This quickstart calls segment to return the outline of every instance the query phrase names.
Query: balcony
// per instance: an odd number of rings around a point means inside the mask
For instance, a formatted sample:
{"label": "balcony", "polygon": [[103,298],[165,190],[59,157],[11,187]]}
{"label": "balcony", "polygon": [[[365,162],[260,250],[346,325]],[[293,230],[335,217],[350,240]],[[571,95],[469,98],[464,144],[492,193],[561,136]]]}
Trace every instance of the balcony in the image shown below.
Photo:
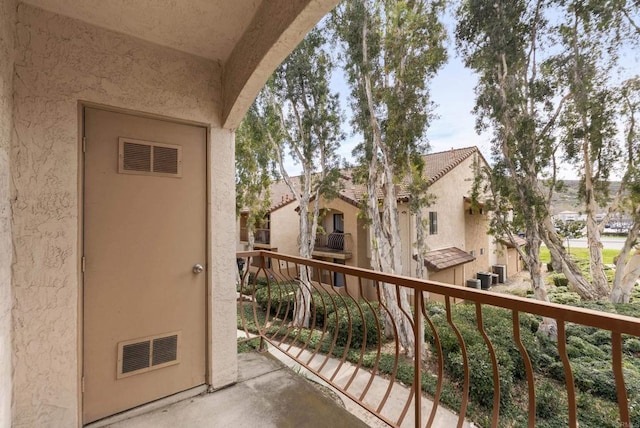
{"label": "balcony", "polygon": [[315,241],[314,250],[312,254],[314,257],[338,259],[339,260],[347,260],[352,257],[353,239],[351,233],[343,233],[333,232],[328,234],[317,235]]}
{"label": "balcony", "polygon": [[[246,272],[243,285],[239,286],[238,322],[245,338],[262,350],[285,356],[385,423],[395,427],[468,426],[471,419],[482,426],[534,426],[554,420],[557,426],[636,426],[640,420],[640,395],[637,378],[629,369],[637,365],[639,356],[640,320],[631,317],[439,283],[403,277],[262,251],[239,253],[237,257],[261,259],[261,266]],[[412,342],[425,345],[417,347],[423,358],[410,358],[398,333],[403,329],[408,332]],[[411,294],[410,304],[400,308],[397,317],[388,316],[394,309],[387,297],[390,293],[396,296]],[[605,363],[586,372],[580,360],[594,353],[603,354]],[[331,278],[341,275],[352,285],[332,291],[332,284],[320,283],[312,278]],[[588,331],[598,339],[598,347],[577,339],[580,331]],[[431,303],[428,296],[440,295],[445,304]],[[590,419],[595,413],[599,420]],[[541,354],[543,344],[547,353]]]}
{"label": "balcony", "polygon": [[[270,245],[270,229],[266,228],[259,228],[255,229],[254,236],[254,240],[255,244],[266,245],[264,246]],[[248,242],[248,232],[247,228],[243,227],[240,230],[240,242]]]}

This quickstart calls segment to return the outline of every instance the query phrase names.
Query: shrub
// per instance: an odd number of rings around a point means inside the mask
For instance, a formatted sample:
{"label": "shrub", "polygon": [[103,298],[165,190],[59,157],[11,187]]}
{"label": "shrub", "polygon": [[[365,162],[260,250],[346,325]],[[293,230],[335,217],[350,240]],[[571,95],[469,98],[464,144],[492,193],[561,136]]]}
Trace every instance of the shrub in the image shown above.
{"label": "shrub", "polygon": [[[470,397],[476,402],[490,409],[493,405],[494,393],[495,389],[493,381],[493,367],[487,347],[479,344],[476,344],[467,348],[470,387],[469,390]],[[500,387],[500,403],[502,409],[511,403],[513,380],[513,365],[510,358],[498,349],[496,350],[497,356]],[[460,382],[464,377],[464,363],[461,351],[450,354],[445,365],[453,379]]]}
{"label": "shrub", "polygon": [[557,287],[567,287],[568,285],[568,280],[563,273],[555,273],[548,276],[549,280]]}
{"label": "shrub", "polygon": [[579,358],[587,356],[590,358],[602,359],[604,360],[608,358],[608,356],[604,351],[580,337],[576,336],[570,336],[567,341],[567,355],[571,358]]}
{"label": "shrub", "polygon": [[633,353],[635,354],[640,353],[640,339],[636,338],[629,338],[624,341],[623,348],[625,352],[629,353]]}
{"label": "shrub", "polygon": [[315,290],[311,294],[312,314],[315,314],[316,324],[316,328],[324,327],[326,319],[329,315],[337,310],[336,305],[340,305],[341,299],[336,295],[330,296],[328,292]]}
{"label": "shrub", "polygon": [[538,385],[536,393],[536,416],[539,418],[548,419],[554,417],[563,410],[561,408],[564,401],[558,398],[558,386],[549,381],[544,380]]}
{"label": "shrub", "polygon": [[[379,341],[379,334],[382,338],[383,321],[377,312],[378,305],[377,302],[372,302],[370,307],[366,302],[360,302],[356,303],[347,301],[346,305],[339,308],[328,316],[326,320],[327,328],[332,335],[337,334],[337,339],[336,344],[339,346],[348,346],[352,348],[356,348],[361,347],[364,342],[367,346],[376,345]],[[351,322],[351,337],[349,340],[349,328]],[[378,323],[380,326],[380,331],[378,331]]]}
{"label": "shrub", "polygon": [[268,311],[274,317],[282,319],[293,319],[295,304],[295,292],[297,285],[290,283],[280,283],[274,282],[256,291],[255,296],[256,301],[263,311]]}
{"label": "shrub", "polygon": [[254,274],[250,272],[248,280],[246,285],[238,284],[236,287],[236,291],[240,292],[244,295],[251,296],[258,290],[267,286],[267,277],[262,277],[254,278]]}
{"label": "shrub", "polygon": [[[556,283],[556,287],[551,287],[548,291],[548,296],[550,301],[555,303],[562,304],[572,304],[577,303],[581,301],[580,296],[576,293],[572,291],[569,291],[566,278],[562,274],[556,274],[556,278],[553,279],[554,283]],[[558,283],[563,284],[565,285],[558,285]],[[558,275],[562,276],[558,279]]]}

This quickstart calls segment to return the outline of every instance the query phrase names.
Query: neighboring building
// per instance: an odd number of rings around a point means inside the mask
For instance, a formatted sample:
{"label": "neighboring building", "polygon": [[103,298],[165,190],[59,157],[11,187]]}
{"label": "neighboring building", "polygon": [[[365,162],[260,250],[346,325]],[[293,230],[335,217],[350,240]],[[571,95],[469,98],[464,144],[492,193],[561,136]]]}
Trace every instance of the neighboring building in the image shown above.
{"label": "neighboring building", "polygon": [[516,246],[524,249],[527,243],[526,239],[516,235],[514,235],[514,239],[515,243],[512,243],[509,239],[505,237],[498,240],[497,257],[497,263],[505,266],[506,271],[505,273],[508,278],[524,269],[524,262],[521,257]]}
{"label": "neighboring building", "polygon": [[182,391],[195,394],[237,382],[236,331],[234,169],[234,130],[271,73],[315,24],[337,4],[338,0],[217,0],[190,2],[71,0],[0,0],[0,427],[77,427]]}
{"label": "neighboring building", "polygon": [[[426,233],[428,250],[424,257],[430,280],[464,286],[467,279],[475,278],[478,272],[491,271],[494,264],[507,264],[508,275],[513,275],[523,269],[515,250],[504,247],[488,234],[489,218],[481,203],[474,205],[470,198],[476,172],[480,166],[488,166],[486,161],[476,147],[470,147],[425,155],[425,175],[430,182],[429,192],[436,197],[432,205],[424,209],[423,218],[428,221]],[[364,186],[354,184],[348,171],[343,171],[343,188],[338,197],[330,201],[322,198],[320,205],[324,214],[320,224],[323,233],[319,233],[313,255],[317,259],[355,267],[370,268],[370,234],[365,220],[361,218],[359,203],[365,192]],[[291,230],[297,230],[296,204],[281,204],[272,204],[270,230],[272,244],[280,252],[293,255],[298,255],[297,238],[292,239]],[[409,212],[406,188],[401,185],[398,194],[399,202],[398,206],[403,252],[403,275],[416,276],[415,216]],[[345,286],[345,279],[337,273],[330,279],[325,273],[321,282],[330,283],[339,288]],[[354,295],[360,295],[359,285],[346,277],[346,282]],[[279,194],[281,183],[277,183],[272,194]],[[273,242],[276,236],[280,236],[277,246]],[[276,213],[281,220],[275,221]]]}
{"label": "neighboring building", "polygon": [[577,221],[581,220],[582,221],[586,220],[586,215],[583,215],[577,212],[567,210],[565,211],[560,212],[553,216],[555,221],[556,220],[557,220],[565,222],[570,221]]}

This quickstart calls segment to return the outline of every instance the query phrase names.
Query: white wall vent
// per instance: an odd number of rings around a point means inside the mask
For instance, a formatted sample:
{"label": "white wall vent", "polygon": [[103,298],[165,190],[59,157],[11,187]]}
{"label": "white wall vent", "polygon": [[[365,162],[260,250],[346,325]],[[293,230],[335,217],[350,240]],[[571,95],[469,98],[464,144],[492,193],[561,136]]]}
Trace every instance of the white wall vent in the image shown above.
{"label": "white wall vent", "polygon": [[151,175],[155,176],[176,177],[182,177],[182,146],[120,137],[119,139],[118,160],[118,172],[122,174]]}
{"label": "white wall vent", "polygon": [[177,364],[180,362],[179,357],[179,349],[181,332],[170,333],[132,340],[120,342],[118,346],[117,377],[118,379]]}

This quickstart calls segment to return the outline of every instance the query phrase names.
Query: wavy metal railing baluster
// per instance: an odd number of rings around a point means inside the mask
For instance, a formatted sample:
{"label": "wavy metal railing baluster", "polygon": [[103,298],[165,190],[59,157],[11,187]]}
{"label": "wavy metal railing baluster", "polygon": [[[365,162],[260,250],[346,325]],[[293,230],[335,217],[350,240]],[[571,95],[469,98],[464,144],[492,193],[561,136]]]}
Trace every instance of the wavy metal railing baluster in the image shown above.
{"label": "wavy metal railing baluster", "polygon": [[[319,339],[317,341],[315,348],[311,354],[306,362],[307,365],[310,365],[317,356],[318,356],[327,333],[328,327],[327,321],[325,317]],[[325,293],[319,293],[318,296],[322,305],[322,310],[324,314],[328,314],[327,307],[327,301],[325,301]],[[317,321],[318,316],[317,311],[318,305],[312,301],[314,309],[313,314]],[[331,354],[329,352],[325,357],[325,362],[329,360]],[[333,300],[332,294],[326,293],[327,296],[332,302]],[[337,336],[338,335],[334,335],[334,343]],[[316,298],[312,296],[312,299]],[[335,307],[335,304],[332,305]]]}
{"label": "wavy metal railing baluster", "polygon": [[523,359],[527,380],[529,401],[528,402],[528,427],[531,428],[535,427],[536,408],[535,397],[535,382],[532,364],[528,353],[521,339],[520,330],[519,312],[513,309],[512,314],[513,329],[514,339]]}
{"label": "wavy metal railing baluster", "polygon": [[[415,355],[414,362],[414,382],[412,390],[415,396],[414,411],[414,426],[421,427],[422,415],[422,391],[421,387],[422,371],[421,365],[422,361],[422,355],[424,351],[424,346],[422,345],[424,341],[424,324],[421,316],[424,310],[424,304],[423,293],[420,291],[414,291],[414,320],[413,324],[414,332]],[[420,344],[420,348],[418,348],[418,344]]]}
{"label": "wavy metal railing baluster", "polygon": [[[241,328],[248,332],[247,324],[251,318],[245,305],[251,305],[253,320],[259,337],[281,351],[286,351],[290,342],[298,340],[292,333],[290,316],[283,311],[287,306],[287,300],[277,293],[289,293],[298,287],[292,282],[300,264],[341,274],[347,287],[343,290],[332,287],[334,280],[311,282],[312,287],[321,293],[318,297],[312,294],[312,299],[319,299],[325,313],[328,305],[338,307],[365,295],[365,280],[374,283],[377,300],[381,301],[382,282],[394,287],[409,287],[415,294],[425,292],[446,296],[447,320],[461,345],[466,380],[469,378],[468,366],[469,356],[463,339],[452,317],[452,298],[473,302],[476,306],[485,305],[504,308],[512,312],[514,340],[523,358],[529,389],[529,427],[535,426],[535,387],[532,364],[520,334],[520,312],[558,320],[558,351],[564,364],[570,413],[570,425],[577,426],[577,411],[572,372],[566,350],[566,323],[569,322],[612,332],[612,362],[617,388],[621,425],[629,424],[628,398],[625,398],[625,382],[622,364],[622,334],[640,338],[640,320],[624,316],[583,309],[433,282],[413,279],[355,268],[261,251],[240,253],[237,257],[247,257],[247,269],[255,273],[252,284],[241,286],[242,293],[252,293],[252,299],[239,298]],[[389,315],[388,307],[382,302],[377,310],[372,302],[366,299],[360,310],[355,307],[350,310],[352,319],[357,319],[357,313],[370,311],[374,314],[379,346],[367,349],[373,360],[368,377],[342,385],[330,381],[329,377],[311,367],[306,356],[304,362],[298,348],[292,348],[287,354],[368,410],[390,425],[398,426],[397,413],[392,414],[386,406],[392,393],[396,401],[396,386],[403,401],[409,393],[397,384],[400,352],[396,325],[392,324],[386,331],[394,338],[384,348],[395,346],[395,351],[388,354],[393,360],[391,376],[377,377],[383,360],[382,349],[382,317]],[[443,346],[434,323],[422,306],[424,320],[433,333],[434,352],[437,352],[438,378],[433,400],[434,404],[426,426],[437,423],[436,417],[442,394],[444,365]],[[334,352],[337,327],[332,337],[327,337],[327,326],[319,327],[314,317],[312,324],[321,341],[320,345],[310,349],[306,340],[298,342],[316,357],[330,358]],[[265,297],[270,307],[264,313],[264,318],[258,313],[256,297],[258,275],[266,278],[269,295]],[[458,427],[462,423],[469,400],[469,381],[462,385],[464,396],[459,411]],[[257,258],[272,258],[272,268],[265,270],[250,263],[253,256]],[[416,407],[419,402],[419,378],[416,370],[414,380],[414,400],[410,401]],[[353,294],[347,280],[347,275],[357,278],[360,293]],[[381,387],[382,398],[371,393],[371,387],[379,381],[390,383]],[[361,348],[360,355],[353,360],[355,369],[364,372]],[[354,386],[367,383],[362,391],[352,391]],[[276,295],[284,303],[278,308]],[[414,326],[424,324],[413,319]],[[327,355],[326,346],[333,347]],[[314,301],[314,312],[319,303]],[[278,310],[277,316],[272,314],[273,310]],[[348,328],[353,330],[353,320]],[[419,410],[414,409],[419,420]]]}
{"label": "wavy metal railing baluster", "polygon": [[624,378],[622,358],[622,337],[620,333],[612,332],[612,365],[616,386],[618,406],[620,413],[620,427],[631,427],[630,417],[629,413],[628,404],[627,392]]}
{"label": "wavy metal railing baluster", "polygon": [[[285,281],[281,283],[270,276],[272,275],[267,275],[267,283],[269,295],[269,299],[267,303],[267,308],[271,307],[272,288],[277,288],[278,302],[275,312],[274,319],[279,319],[279,328],[270,336],[273,338],[279,337],[278,346],[282,346],[283,343],[286,343],[292,329],[291,324],[288,319],[288,314],[291,307],[290,299],[285,299],[284,297],[288,287],[289,287]],[[286,300],[286,304],[283,311],[283,302]]]}
{"label": "wavy metal railing baluster", "polygon": [[478,329],[482,336],[488,348],[492,365],[494,390],[494,394],[492,414],[492,421],[491,426],[497,428],[498,424],[500,405],[500,384],[498,363],[493,345],[485,331],[482,312],[482,308],[480,304],[476,302],[475,306],[476,308],[476,318]]}
{"label": "wavy metal railing baluster", "polygon": [[[336,314],[336,326],[334,330],[333,336],[330,347],[324,360],[319,367],[318,372],[322,372],[327,363],[331,360],[337,341],[339,333],[339,320]],[[344,303],[342,296],[336,293],[337,298],[335,298],[330,294],[331,299],[336,313],[338,312],[339,304],[340,301]],[[328,326],[328,321],[325,317],[325,322]]]}
{"label": "wavy metal railing baluster", "polygon": [[[414,405],[415,412],[414,417],[416,417],[416,423],[420,423],[420,416],[421,410],[420,405],[416,404],[420,402],[420,389],[416,394],[415,374],[419,374],[420,358],[414,358],[414,371],[416,363],[418,367],[418,372],[414,374],[414,385],[409,391],[409,395],[406,400],[405,405],[402,410],[401,413],[396,421],[396,425],[401,426],[411,406],[413,400],[415,401]],[[412,334],[415,341],[416,338],[416,326],[412,317],[400,304],[401,313],[408,319],[412,329]],[[401,291],[400,286],[396,283],[396,297],[398,302],[401,302]],[[416,348],[416,356],[420,354],[420,350]],[[414,348],[420,342],[414,341]],[[414,293],[414,298],[418,293]],[[418,387],[419,389],[420,382],[418,382]]]}
{"label": "wavy metal railing baluster", "polygon": [[573,375],[566,348],[566,335],[565,324],[562,320],[557,320],[558,342],[558,351],[563,363],[563,365],[565,376],[565,382],[567,391],[569,426],[572,427],[577,427],[577,408]]}
{"label": "wavy metal railing baluster", "polygon": [[[364,311],[363,311],[358,298],[351,295],[351,292],[347,286],[346,288],[346,278],[343,278],[345,286],[345,293],[356,303],[355,307],[358,308],[359,314],[361,318],[362,322],[363,335],[360,347],[360,351],[358,361],[350,377],[344,386],[344,390],[349,390],[350,386],[357,376],[361,366],[366,349],[367,343],[367,339],[368,329],[366,323],[366,317]],[[352,325],[349,327],[352,328]]]}
{"label": "wavy metal railing baluster", "polygon": [[[376,410],[377,413],[382,413],[382,410],[385,406],[393,388],[397,377],[399,354],[400,348],[399,344],[397,326],[391,321],[391,326],[393,329],[393,336],[395,344],[394,365],[388,380],[388,386]],[[385,324],[385,335],[389,336],[388,332],[386,332],[387,324],[386,317],[391,318],[391,314],[382,297],[381,288],[388,284],[378,283],[376,289],[377,297],[381,308],[387,314],[383,316]]]}
{"label": "wavy metal railing baluster", "polygon": [[[359,395],[359,400],[363,400],[372,385],[378,371],[381,354],[382,334],[382,329],[378,313],[368,299],[364,299],[367,305],[374,315],[376,325],[377,339],[377,347],[375,360],[373,365],[369,379],[360,396]],[[362,277],[358,277],[358,281],[359,291],[360,295],[364,295],[364,285],[362,279]]]}
{"label": "wavy metal railing baluster", "polygon": [[[401,313],[407,320],[411,328],[411,332],[414,338],[414,346],[416,355],[420,355],[420,351],[417,347],[417,344],[423,341],[415,341],[417,336],[416,329],[418,329],[415,323],[414,316],[401,303],[399,306]],[[409,397],[407,399],[404,407],[397,421],[397,425],[401,425],[410,407],[412,399],[413,400],[419,401],[420,390],[418,388],[418,392],[416,395],[416,387],[410,389]],[[408,303],[408,297],[405,289],[398,284],[395,284],[396,302],[402,302],[405,298]],[[420,358],[414,358],[414,364],[418,364],[419,368]],[[421,294],[414,291],[414,299],[418,299],[417,294]],[[420,409],[417,410],[419,413]],[[404,294],[404,299],[402,298]]]}
{"label": "wavy metal railing baluster", "polygon": [[438,353],[438,378],[435,393],[433,399],[433,404],[429,418],[426,424],[426,427],[430,427],[433,425],[438,408],[443,387],[444,367],[444,355],[439,335],[435,325],[427,313],[424,304],[422,310],[425,319],[432,331],[436,348]]}
{"label": "wavy metal railing baluster", "polygon": [[[353,327],[352,316],[347,300],[353,300],[352,296],[348,296],[347,295],[348,299],[343,299],[346,315],[347,313],[348,327],[348,335],[346,343],[344,347],[343,355],[340,359],[339,363],[330,378],[330,381],[334,381],[336,377],[339,373],[347,358],[353,337]],[[339,317],[336,312],[336,319],[339,325]],[[338,328],[335,329],[338,330]]]}
{"label": "wavy metal railing baluster", "polygon": [[464,372],[463,377],[464,380],[463,385],[463,394],[457,427],[460,428],[463,426],[465,416],[469,397],[470,382],[468,358],[465,342],[458,328],[454,323],[452,319],[450,297],[445,295],[445,304],[448,323],[453,330],[459,342],[462,355]]}

